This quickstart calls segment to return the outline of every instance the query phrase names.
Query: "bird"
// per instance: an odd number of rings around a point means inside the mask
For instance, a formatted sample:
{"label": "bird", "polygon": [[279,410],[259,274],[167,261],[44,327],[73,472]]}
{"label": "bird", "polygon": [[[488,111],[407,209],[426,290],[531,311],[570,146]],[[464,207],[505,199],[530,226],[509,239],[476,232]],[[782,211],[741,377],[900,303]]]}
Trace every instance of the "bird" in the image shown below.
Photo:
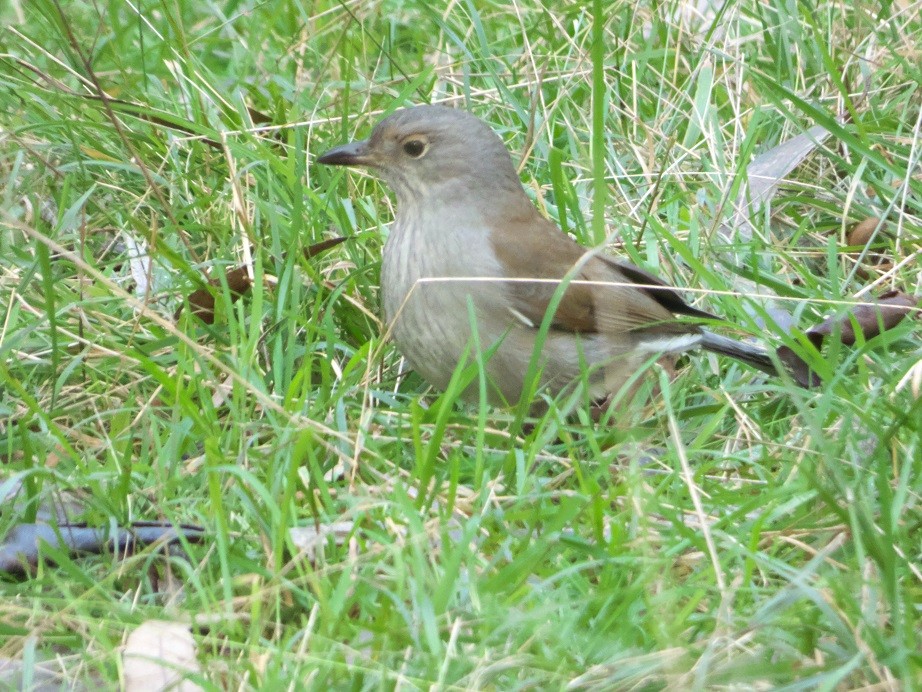
{"label": "bird", "polygon": [[[772,376],[779,372],[772,357],[761,347],[716,334],[700,325],[718,318],[683,301],[676,289],[641,268],[597,249],[584,247],[541,214],[526,193],[510,153],[499,135],[481,119],[466,111],[442,105],[417,105],[398,110],[375,124],[369,138],[336,146],[317,158],[322,165],[368,168],[396,194],[396,211],[383,248],[380,287],[384,322],[401,355],[432,387],[445,391],[457,367],[481,357],[488,380],[487,397],[490,404],[510,406],[531,395],[534,410],[541,408],[541,392],[553,397],[586,384],[591,402],[615,399],[621,389],[636,380],[637,371],[661,356],[698,348],[737,359]],[[463,391],[462,398],[477,402],[481,392],[476,380]],[[541,376],[534,387],[535,364]]]}

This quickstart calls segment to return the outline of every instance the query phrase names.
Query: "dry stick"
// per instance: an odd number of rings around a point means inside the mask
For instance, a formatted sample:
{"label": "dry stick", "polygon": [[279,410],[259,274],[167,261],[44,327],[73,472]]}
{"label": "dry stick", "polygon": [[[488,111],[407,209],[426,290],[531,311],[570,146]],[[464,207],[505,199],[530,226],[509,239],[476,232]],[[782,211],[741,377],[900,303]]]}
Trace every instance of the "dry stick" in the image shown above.
{"label": "dry stick", "polygon": [[122,553],[156,543],[175,544],[184,539],[193,544],[199,543],[206,539],[205,529],[193,525],[156,522],[135,522],[126,527],[117,526],[113,529],[94,527],[83,524],[59,524],[55,525],[27,523],[14,525],[0,544],[0,573],[22,574],[39,563],[41,543],[46,543],[58,549],[63,549],[69,554],[86,553],[100,553],[108,548],[113,552]]}

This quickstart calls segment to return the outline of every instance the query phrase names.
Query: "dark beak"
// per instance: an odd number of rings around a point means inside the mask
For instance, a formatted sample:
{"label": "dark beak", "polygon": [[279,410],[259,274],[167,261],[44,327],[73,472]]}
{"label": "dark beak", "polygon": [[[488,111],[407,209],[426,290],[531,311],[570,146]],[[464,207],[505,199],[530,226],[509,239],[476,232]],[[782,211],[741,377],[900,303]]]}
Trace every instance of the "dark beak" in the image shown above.
{"label": "dark beak", "polygon": [[338,146],[324,153],[317,159],[318,163],[327,165],[348,166],[360,166],[373,164],[373,158],[370,151],[368,140],[362,140]]}

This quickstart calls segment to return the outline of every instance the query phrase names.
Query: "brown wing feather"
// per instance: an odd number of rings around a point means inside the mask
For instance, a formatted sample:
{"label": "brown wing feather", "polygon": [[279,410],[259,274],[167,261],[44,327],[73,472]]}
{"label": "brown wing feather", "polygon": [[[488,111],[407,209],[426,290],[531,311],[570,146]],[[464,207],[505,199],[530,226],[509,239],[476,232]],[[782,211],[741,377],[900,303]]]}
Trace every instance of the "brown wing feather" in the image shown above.
{"label": "brown wing feather", "polygon": [[[581,258],[585,250],[562,232],[553,224],[535,213],[529,231],[519,234],[502,234],[499,242],[494,241],[494,249],[500,262],[509,269],[509,277],[519,279],[542,279],[561,280]],[[582,333],[597,331],[593,293],[588,285],[571,284],[560,301],[552,323],[553,328]],[[506,288],[514,308],[536,325],[541,323],[558,285],[547,282],[520,281],[508,281]],[[516,238],[516,244],[501,242],[508,238]],[[576,279],[586,279],[581,271]],[[517,242],[525,237],[525,242]]]}
{"label": "brown wing feather", "polygon": [[[555,329],[580,333],[615,333],[645,329],[679,332],[690,331],[689,327],[673,322],[673,313],[703,316],[709,315],[689,306],[666,284],[636,267],[599,255],[593,255],[572,280],[595,282],[591,285],[577,283],[569,285],[556,310],[552,324]],[[499,260],[509,271],[510,277],[561,280],[581,259],[588,251],[535,211],[518,219],[506,219],[506,232],[493,235],[493,247]],[[505,285],[512,307],[536,326],[541,323],[559,284],[544,282],[511,281]],[[633,287],[634,283],[652,284],[663,288],[645,289]],[[523,225],[520,230],[508,228],[509,223]]]}

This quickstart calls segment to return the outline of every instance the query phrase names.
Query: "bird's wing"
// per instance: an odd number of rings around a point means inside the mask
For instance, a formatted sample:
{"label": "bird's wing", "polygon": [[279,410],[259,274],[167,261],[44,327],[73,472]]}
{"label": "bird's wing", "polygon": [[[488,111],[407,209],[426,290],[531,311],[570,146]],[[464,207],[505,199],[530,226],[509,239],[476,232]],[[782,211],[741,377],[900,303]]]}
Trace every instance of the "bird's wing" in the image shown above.
{"label": "bird's wing", "polygon": [[654,275],[628,262],[604,255],[597,255],[598,259],[636,284],[638,289],[643,291],[654,299],[661,305],[674,314],[703,319],[718,319],[716,316],[687,304],[673,287]]}
{"label": "bird's wing", "polygon": [[[629,264],[596,254],[589,257],[572,279],[558,305],[551,325],[554,329],[579,333],[617,333],[641,330],[651,330],[659,332],[688,332],[690,327],[674,322],[674,313],[704,317],[711,316],[687,305],[674,290],[655,277]],[[535,212],[533,217],[519,221],[529,225],[520,232],[493,233],[493,250],[515,280],[506,283],[506,295],[514,315],[522,321],[535,327],[540,325],[550,305],[561,280],[581,261],[588,250],[560,231],[558,227]]]}
{"label": "bird's wing", "polygon": [[[536,327],[541,324],[561,279],[577,264],[585,250],[548,221],[536,213],[521,221],[522,229],[506,229],[501,233],[494,233],[492,237],[494,251],[511,280],[505,284],[505,296],[520,319]],[[576,332],[597,332],[595,301],[590,286],[571,282],[559,303],[552,322],[553,328]],[[581,271],[573,280],[586,280]]]}

